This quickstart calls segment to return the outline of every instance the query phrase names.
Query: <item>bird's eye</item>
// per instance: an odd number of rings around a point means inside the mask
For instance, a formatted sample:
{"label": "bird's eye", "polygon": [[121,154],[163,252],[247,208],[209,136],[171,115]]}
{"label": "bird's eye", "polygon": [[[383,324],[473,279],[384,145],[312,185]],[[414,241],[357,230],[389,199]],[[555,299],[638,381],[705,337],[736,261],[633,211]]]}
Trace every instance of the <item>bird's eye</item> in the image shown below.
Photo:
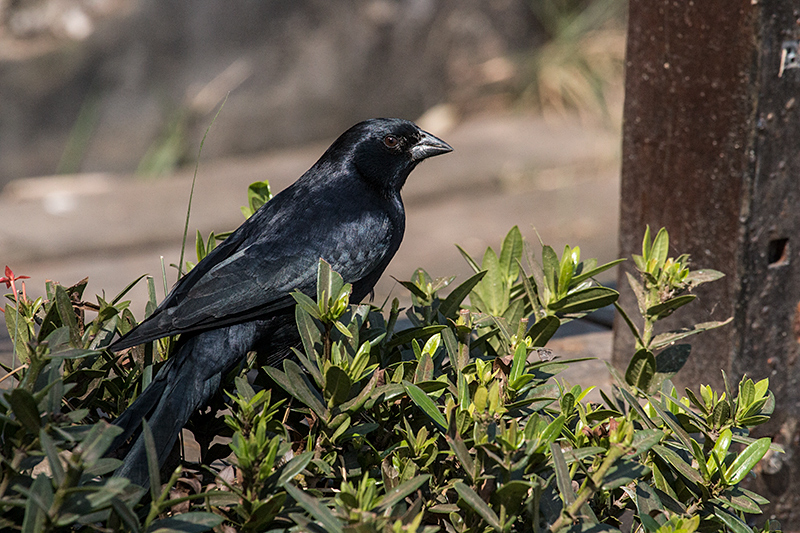
{"label": "bird's eye", "polygon": [[384,144],[389,148],[393,148],[397,147],[400,143],[400,141],[397,136],[391,135],[386,135],[383,140]]}

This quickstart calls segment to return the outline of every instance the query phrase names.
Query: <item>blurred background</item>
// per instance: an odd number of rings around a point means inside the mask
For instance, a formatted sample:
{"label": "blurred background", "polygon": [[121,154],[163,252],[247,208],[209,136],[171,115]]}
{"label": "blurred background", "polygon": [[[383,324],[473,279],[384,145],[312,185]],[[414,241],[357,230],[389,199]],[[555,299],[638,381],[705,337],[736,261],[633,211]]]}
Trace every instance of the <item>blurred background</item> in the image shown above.
{"label": "blurred background", "polygon": [[[41,295],[47,278],[69,286],[88,276],[87,301],[97,293],[112,297],[142,273],[154,275],[158,289],[174,284],[185,218],[201,140],[212,122],[200,155],[185,258],[194,261],[194,234],[232,230],[244,220],[240,211],[250,182],[268,179],[275,194],[308,169],[336,136],[356,122],[376,115],[409,118],[453,145],[454,153],[428,161],[413,173],[404,191],[408,222],[405,242],[377,288],[375,303],[406,294],[392,278],[408,279],[420,265],[434,277],[456,275],[463,281],[471,271],[454,246],[456,242],[478,259],[488,245],[497,249],[508,230],[517,224],[528,241],[581,246],[582,256],[607,261],[616,258],[626,9],[625,0],[354,0],[347,2],[244,0],[225,2],[189,0],[0,0],[0,267],[7,265],[18,275],[27,275],[27,295]],[[135,316],[142,316],[147,294],[143,282],[129,294]],[[3,330],[0,351],[11,351]]]}

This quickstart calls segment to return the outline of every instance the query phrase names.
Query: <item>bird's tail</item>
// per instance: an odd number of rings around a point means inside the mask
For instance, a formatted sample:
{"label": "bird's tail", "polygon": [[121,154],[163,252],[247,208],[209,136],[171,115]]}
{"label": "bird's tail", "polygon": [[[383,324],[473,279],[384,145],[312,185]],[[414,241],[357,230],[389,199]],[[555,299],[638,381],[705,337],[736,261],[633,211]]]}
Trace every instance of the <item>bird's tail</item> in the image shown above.
{"label": "bird's tail", "polygon": [[114,423],[124,430],[109,447],[112,452],[131,438],[135,439],[115,475],[125,477],[138,485],[147,486],[149,478],[146,449],[142,429],[142,420],[146,420],[152,433],[159,466],[163,465],[176,441],[181,430],[195,411],[206,404],[210,398],[220,387],[222,376],[244,359],[249,348],[248,335],[241,335],[243,326],[238,325],[200,333],[182,338],[178,347],[150,384],[142,393]]}
{"label": "bird's tail", "polygon": [[195,411],[204,406],[220,387],[223,376],[245,360],[248,352],[255,349],[279,358],[289,352],[289,347],[299,343],[293,313],[287,312],[262,320],[256,320],[191,334],[182,334],[176,350],[147,388],[114,423],[124,429],[109,449],[113,451],[134,436],[135,441],[115,474],[126,477],[138,485],[147,486],[149,478],[145,442],[141,433],[142,420],[146,420],[153,435],[159,466],[163,465],[176,441],[180,431]]}

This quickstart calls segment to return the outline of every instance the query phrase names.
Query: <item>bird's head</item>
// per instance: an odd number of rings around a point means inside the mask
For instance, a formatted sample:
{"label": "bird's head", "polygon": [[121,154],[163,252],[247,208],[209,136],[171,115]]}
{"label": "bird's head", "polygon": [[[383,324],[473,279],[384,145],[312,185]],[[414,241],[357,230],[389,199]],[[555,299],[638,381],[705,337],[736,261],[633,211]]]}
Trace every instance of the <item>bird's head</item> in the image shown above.
{"label": "bird's head", "polygon": [[358,123],[339,137],[330,150],[338,146],[344,149],[349,148],[353,163],[361,176],[371,183],[390,193],[399,192],[411,171],[422,161],[427,158],[452,151],[452,147],[440,139],[422,130],[412,122],[406,120],[390,118],[377,118]]}

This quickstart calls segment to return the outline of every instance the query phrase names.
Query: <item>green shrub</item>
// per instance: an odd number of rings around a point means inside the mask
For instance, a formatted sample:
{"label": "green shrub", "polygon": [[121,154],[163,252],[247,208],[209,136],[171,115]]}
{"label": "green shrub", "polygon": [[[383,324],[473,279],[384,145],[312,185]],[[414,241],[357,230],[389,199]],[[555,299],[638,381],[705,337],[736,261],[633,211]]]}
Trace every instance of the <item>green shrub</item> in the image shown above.
{"label": "green shrub", "polygon": [[[126,333],[136,322],[121,294],[94,304],[83,301],[84,281],[70,288],[48,283],[46,298],[31,302],[17,288],[13,272],[5,277],[14,288],[4,313],[22,367],[13,370],[14,387],[0,394],[0,528],[35,532],[79,528],[106,531],[329,531],[333,532],[636,531],[651,533],[710,531],[777,531],[775,521],[756,529],[747,524],[767,500],[739,485],[772,445],[769,440],[748,437],[750,428],[767,420],[775,405],[766,380],[742,379],[735,390],[677,393],[670,379],[689,357],[689,347],[676,341],[727,322],[706,323],[674,332],[654,334],[653,324],[693,300],[692,288],[722,275],[713,271],[689,271],[687,256],[669,259],[667,231],[645,235],[642,255],[633,257],[640,276],[630,278],[642,319],[618,308],[636,339],[636,350],[624,375],[609,367],[616,383],[599,404],[586,402],[588,390],[556,380],[557,373],[581,360],[561,361],[542,350],[560,325],[617,301],[617,292],[593,283],[594,276],[619,262],[598,266],[596,260],[581,260],[579,248],[566,247],[561,257],[547,245],[536,255],[513,227],[497,253],[488,248],[480,264],[461,250],[476,274],[441,296],[454,279],[433,279],[422,269],[401,284],[410,291],[412,304],[405,312],[410,328],[397,330],[401,310],[396,299],[387,310],[349,303],[350,286],[322,260],[319,265],[317,299],[295,292],[297,324],[303,344],[281,368],[261,367],[254,381],[241,377],[258,365],[253,359],[231,380],[225,416],[205,415],[203,424],[230,438],[229,446],[201,442],[203,466],[183,461],[163,485],[155,460],[151,465],[151,486],[142,489],[110,475],[120,461],[103,456],[118,430],[109,423],[146,387],[172,349],[169,338],[116,355],[105,349],[116,333]],[[198,259],[210,251],[218,238],[198,238]],[[151,297],[147,313],[155,307],[154,282],[148,277]]]}

